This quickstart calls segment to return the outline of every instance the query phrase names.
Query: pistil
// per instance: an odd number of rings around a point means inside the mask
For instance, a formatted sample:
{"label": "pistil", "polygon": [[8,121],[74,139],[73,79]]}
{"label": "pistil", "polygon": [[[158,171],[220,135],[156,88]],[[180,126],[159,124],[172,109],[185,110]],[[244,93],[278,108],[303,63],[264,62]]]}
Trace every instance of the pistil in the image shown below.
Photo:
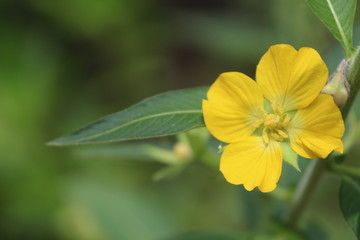
{"label": "pistil", "polygon": [[262,137],[264,142],[267,144],[270,142],[270,139],[273,139],[277,141],[281,141],[289,137],[285,131],[285,129],[290,121],[290,115],[287,114],[283,112],[283,108],[278,104],[272,100],[271,104],[273,111],[273,113],[269,113],[264,110],[264,108],[260,107],[259,109],[264,116],[263,118],[256,121],[253,125],[254,130],[262,126],[263,126]]}

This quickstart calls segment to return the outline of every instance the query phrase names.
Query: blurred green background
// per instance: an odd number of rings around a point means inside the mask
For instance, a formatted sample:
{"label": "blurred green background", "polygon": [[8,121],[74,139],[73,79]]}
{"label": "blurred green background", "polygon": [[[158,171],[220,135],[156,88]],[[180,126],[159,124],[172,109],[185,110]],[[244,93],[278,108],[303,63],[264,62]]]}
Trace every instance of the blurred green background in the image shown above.
{"label": "blurred green background", "polygon": [[[217,169],[195,159],[175,173],[169,173],[160,180],[153,176],[166,166],[139,150],[134,142],[110,145],[108,149],[103,146],[57,148],[44,146],[46,142],[107,114],[121,110],[145,98],[164,91],[211,84],[222,71],[241,71],[253,77],[257,62],[271,44],[288,43],[296,47],[308,46],[317,49],[328,64],[330,71],[334,69],[343,56],[339,45],[302,0],[137,0],[66,0],[58,1],[36,0],[2,0],[0,4],[0,222],[0,239],[82,239],[86,240],[105,239],[146,240],[191,239],[181,233],[212,231],[212,239],[225,239],[219,232],[243,232],[245,238],[254,233],[261,235],[263,240],[267,236],[287,234],[277,223],[288,206],[288,199],[301,175],[285,164],[279,188],[271,194],[261,194],[257,191],[247,192],[242,187],[227,184]],[[300,234],[304,239],[356,239],[339,212],[337,195],[339,180],[328,174],[323,180],[304,217],[301,226],[304,232]],[[170,137],[141,143],[154,144],[170,151],[177,139]],[[215,149],[219,143],[212,139],[211,144]],[[309,160],[302,160],[302,170]],[[353,151],[353,155],[358,157],[360,152]]]}

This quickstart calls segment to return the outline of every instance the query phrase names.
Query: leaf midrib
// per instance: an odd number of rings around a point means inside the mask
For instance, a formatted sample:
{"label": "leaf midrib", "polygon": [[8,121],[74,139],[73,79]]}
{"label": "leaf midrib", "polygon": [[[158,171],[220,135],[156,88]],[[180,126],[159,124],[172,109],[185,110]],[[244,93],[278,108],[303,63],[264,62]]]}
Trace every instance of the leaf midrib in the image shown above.
{"label": "leaf midrib", "polygon": [[151,115],[128,122],[124,124],[119,126],[100,133],[76,140],[75,142],[80,142],[93,139],[101,136],[107,134],[114,132],[120,129],[136,123],[141,121],[153,118],[165,116],[169,115],[186,114],[202,113],[202,110],[186,110],[182,111],[176,111],[161,113]]}
{"label": "leaf midrib", "polygon": [[339,30],[341,37],[343,40],[345,49],[349,49],[349,47],[347,39],[345,35],[344,29],[342,27],[340,23],[340,21],[334,8],[332,4],[331,0],[327,0],[327,2],[329,6],[330,10],[333,15],[335,22]]}

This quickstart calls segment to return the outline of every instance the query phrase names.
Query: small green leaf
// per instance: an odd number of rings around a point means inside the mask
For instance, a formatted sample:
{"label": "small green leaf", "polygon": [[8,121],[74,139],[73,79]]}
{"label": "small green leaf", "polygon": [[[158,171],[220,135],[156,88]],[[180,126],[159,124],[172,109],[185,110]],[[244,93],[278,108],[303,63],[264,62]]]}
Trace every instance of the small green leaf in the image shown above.
{"label": "small green leaf", "polygon": [[159,181],[165,179],[169,179],[174,178],[177,176],[185,169],[186,165],[184,164],[180,164],[176,165],[173,165],[164,167],[154,173],[152,177],[153,181]]}
{"label": "small green leaf", "polygon": [[285,141],[281,143],[281,145],[283,156],[284,161],[288,162],[290,165],[294,167],[297,171],[301,172],[301,171],[298,165],[298,156],[293,150],[291,147],[289,142],[287,141]]}
{"label": "small green leaf", "polygon": [[199,87],[191,89],[172,91],[154,96],[144,100],[137,104],[120,112],[109,115],[94,122],[68,135],[56,139],[48,143],[48,145],[61,146],[94,143],[102,143],[147,138],[171,135],[186,131],[195,128],[204,126],[202,110],[202,99],[205,99],[206,93],[209,87]]}
{"label": "small green leaf", "polygon": [[337,40],[338,39],[341,43],[345,51],[346,56],[349,57],[352,52],[352,39],[353,25],[356,7],[356,0],[306,0],[308,4],[313,11],[318,17],[327,27]]}
{"label": "small green leaf", "polygon": [[356,236],[360,239],[360,179],[356,178],[352,178],[347,176],[343,177],[340,189],[340,206],[343,214],[347,222],[354,232]]}

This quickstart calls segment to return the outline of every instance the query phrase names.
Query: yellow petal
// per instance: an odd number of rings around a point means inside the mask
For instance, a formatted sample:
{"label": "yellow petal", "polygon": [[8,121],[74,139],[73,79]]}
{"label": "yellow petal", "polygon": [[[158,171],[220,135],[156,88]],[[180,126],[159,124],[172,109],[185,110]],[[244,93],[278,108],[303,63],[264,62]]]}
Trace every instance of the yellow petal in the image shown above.
{"label": "yellow petal", "polygon": [[208,100],[203,100],[202,106],[205,123],[212,135],[224,142],[230,143],[239,141],[251,135],[254,131],[253,124],[263,116],[258,107],[263,105],[263,98],[259,89],[255,81],[241,73],[234,72],[222,73],[210,88],[207,95]]}
{"label": "yellow petal", "polygon": [[250,191],[258,186],[260,191],[264,192],[268,192],[272,191],[276,188],[278,180],[279,180],[282,168],[282,154],[280,146],[278,142],[272,141],[266,146],[261,137],[251,136],[246,139],[238,143],[230,143],[225,149],[221,157],[220,169],[227,181],[233,184],[243,184],[246,190]]}
{"label": "yellow petal", "polygon": [[327,82],[328,74],[328,69],[317,51],[311,48],[302,48],[297,52],[292,46],[284,44],[279,44],[271,47],[262,57],[257,67],[256,76],[256,80],[262,90],[265,97],[270,100],[274,100],[283,106],[286,111],[304,108],[308,106],[318,95]]}
{"label": "yellow petal", "polygon": [[304,109],[298,110],[294,117],[291,121],[287,130],[290,136],[291,146],[296,153],[306,158],[325,158],[334,150],[340,153],[343,153],[343,145],[341,138],[344,133],[344,123],[340,111],[333,101],[333,99],[330,95],[320,94],[311,105]]}

